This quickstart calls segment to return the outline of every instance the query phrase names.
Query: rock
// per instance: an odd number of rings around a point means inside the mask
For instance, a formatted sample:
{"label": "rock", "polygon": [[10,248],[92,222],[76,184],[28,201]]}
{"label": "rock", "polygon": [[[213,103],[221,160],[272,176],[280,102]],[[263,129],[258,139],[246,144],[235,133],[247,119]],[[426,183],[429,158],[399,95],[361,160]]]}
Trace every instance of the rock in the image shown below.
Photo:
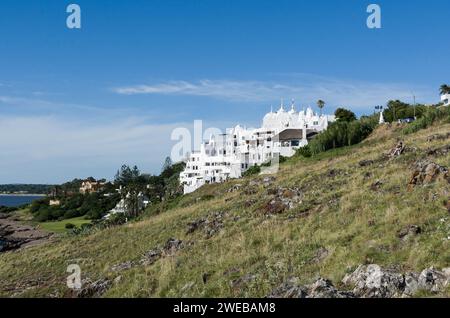
{"label": "rock", "polygon": [[307,296],[307,291],[306,287],[302,286],[299,285],[296,278],[292,278],[287,281],[283,283],[279,286],[272,290],[270,294],[266,297],[269,298],[306,298]]}
{"label": "rock", "polygon": [[263,213],[267,215],[274,214],[278,214],[282,213],[286,210],[292,209],[297,206],[301,201],[303,196],[301,192],[298,188],[288,188],[279,187],[275,188],[269,188],[267,191],[268,195],[274,196],[262,206]]}
{"label": "rock", "polygon": [[162,252],[161,249],[154,249],[145,253],[143,258],[141,259],[140,263],[143,265],[151,265],[157,261],[162,256]]}
{"label": "rock", "polygon": [[2,252],[20,249],[45,243],[50,241],[52,237],[50,233],[42,231],[32,226],[24,224],[16,220],[14,216],[8,215],[3,214],[0,220],[0,253]]}
{"label": "rock", "polygon": [[315,256],[312,258],[311,262],[314,263],[318,263],[325,259],[329,254],[329,252],[326,248],[322,247],[320,247],[317,251]]}
{"label": "rock", "polygon": [[413,167],[413,171],[412,175],[408,184],[408,189],[411,190],[418,185],[423,185],[431,183],[435,181],[440,177],[444,178],[448,182],[450,182],[450,177],[447,168],[439,165],[433,162],[426,160],[420,160],[415,163]]}
{"label": "rock", "polygon": [[403,293],[405,296],[412,297],[416,294],[419,289],[419,285],[418,280],[419,282],[419,277],[418,273],[410,272],[405,274],[405,284],[404,288]]}
{"label": "rock", "polygon": [[372,184],[371,184],[370,188],[372,191],[376,191],[380,190],[382,185],[383,185],[383,182],[381,180],[377,180],[377,181]]}
{"label": "rock", "polygon": [[77,297],[80,298],[88,298],[99,297],[103,295],[109,288],[111,286],[111,282],[107,279],[101,279],[94,282],[91,282],[88,280],[84,283],[82,289],[77,292]]}
{"label": "rock", "polygon": [[231,281],[231,287],[234,289],[240,289],[245,285],[253,281],[257,278],[257,276],[252,274],[248,274],[236,279]]}
{"label": "rock", "polygon": [[395,157],[399,156],[404,152],[405,148],[405,146],[402,141],[399,141],[397,145],[393,148],[391,149],[389,153],[389,157]]}
{"label": "rock", "polygon": [[234,192],[238,191],[242,188],[242,184],[237,184],[233,185],[230,189],[229,188],[227,192],[231,193]]}
{"label": "rock", "polygon": [[205,223],[206,219],[204,219],[202,218],[188,223],[188,228],[186,234],[190,234],[194,232],[198,229]]}
{"label": "rock", "polygon": [[206,218],[202,218],[192,222],[188,223],[187,234],[190,234],[200,229],[203,229],[203,231],[206,235],[207,238],[210,238],[219,232],[224,226],[224,220],[226,213],[220,211],[218,212],[213,212],[209,214]]}
{"label": "rock", "polygon": [[447,155],[450,151],[450,145],[444,145],[444,146],[432,149],[428,149],[426,152],[427,155],[430,156],[443,156]]}
{"label": "rock", "polygon": [[321,278],[317,279],[314,283],[306,286],[298,285],[298,278],[291,278],[283,283],[272,291],[266,298],[354,298],[355,296],[352,292],[342,291],[337,290],[329,280]]}
{"label": "rock", "polygon": [[165,244],[162,250],[163,257],[164,256],[171,256],[175,254],[176,252],[184,247],[183,241],[174,238],[170,238]]}
{"label": "rock", "polygon": [[123,263],[115,265],[111,267],[111,271],[118,272],[116,271],[121,271],[130,269],[135,265],[134,262],[130,261],[128,261]]}
{"label": "rock", "polygon": [[449,276],[443,272],[435,269],[433,267],[426,269],[421,272],[418,279],[418,283],[419,289],[422,289],[433,292],[438,292],[448,285],[449,281]]}
{"label": "rock", "polygon": [[320,278],[315,282],[308,286],[308,294],[307,298],[353,298],[356,296],[352,292],[342,291],[337,290],[330,281],[322,278]]}
{"label": "rock", "polygon": [[435,134],[427,137],[427,142],[430,142],[436,140],[444,140],[450,138],[450,131],[449,133],[443,134]]}
{"label": "rock", "polygon": [[354,285],[353,293],[358,297],[377,298],[387,298],[399,296],[402,292],[404,288],[404,278],[401,274],[391,271],[383,270],[379,265],[373,264],[368,265],[361,265],[351,274],[347,274],[342,281],[345,285]]}
{"label": "rock", "polygon": [[212,274],[207,273],[203,273],[202,278],[203,283],[206,284],[208,280],[211,275]]}
{"label": "rock", "polygon": [[362,167],[370,166],[370,165],[374,164],[374,161],[372,160],[363,160],[359,162],[359,166]]}
{"label": "rock", "polygon": [[406,240],[421,233],[422,231],[420,226],[414,225],[410,225],[402,229],[398,232],[398,237],[403,240]]}

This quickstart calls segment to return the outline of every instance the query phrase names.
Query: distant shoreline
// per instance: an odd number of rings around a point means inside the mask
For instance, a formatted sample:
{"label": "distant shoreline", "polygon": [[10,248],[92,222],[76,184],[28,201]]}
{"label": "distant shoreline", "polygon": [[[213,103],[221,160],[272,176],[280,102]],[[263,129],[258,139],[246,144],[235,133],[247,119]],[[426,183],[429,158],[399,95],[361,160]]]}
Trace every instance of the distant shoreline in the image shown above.
{"label": "distant shoreline", "polygon": [[15,194],[17,193],[9,194],[1,193],[0,196],[9,196],[26,197],[44,197],[48,195],[45,194]]}

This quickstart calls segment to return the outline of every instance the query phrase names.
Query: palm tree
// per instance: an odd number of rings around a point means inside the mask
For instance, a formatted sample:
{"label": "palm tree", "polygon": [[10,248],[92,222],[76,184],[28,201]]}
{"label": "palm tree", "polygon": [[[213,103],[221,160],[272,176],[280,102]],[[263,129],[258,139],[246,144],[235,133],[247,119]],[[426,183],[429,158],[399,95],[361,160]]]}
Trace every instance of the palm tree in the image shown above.
{"label": "palm tree", "polygon": [[442,84],[440,87],[440,93],[441,95],[450,94],[450,86],[445,84]]}
{"label": "palm tree", "polygon": [[324,101],[319,99],[317,102],[317,105],[320,110],[320,115],[322,115],[322,109],[324,108],[325,104],[325,102]]}

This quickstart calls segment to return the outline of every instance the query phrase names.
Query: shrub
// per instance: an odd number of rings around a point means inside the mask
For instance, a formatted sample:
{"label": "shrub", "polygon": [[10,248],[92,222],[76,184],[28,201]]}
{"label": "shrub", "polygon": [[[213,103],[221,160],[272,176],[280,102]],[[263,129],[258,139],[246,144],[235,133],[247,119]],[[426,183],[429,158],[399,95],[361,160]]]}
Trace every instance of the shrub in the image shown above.
{"label": "shrub", "polygon": [[296,154],[303,157],[308,158],[312,156],[311,150],[309,145],[305,145],[307,146],[302,147],[297,150]]}
{"label": "shrub", "polygon": [[244,178],[245,177],[257,174],[261,172],[261,170],[260,166],[256,165],[251,167],[248,170],[243,173]]}
{"label": "shrub", "polygon": [[65,226],[66,229],[74,229],[76,226],[75,225],[71,223],[67,223]]}
{"label": "shrub", "polygon": [[[318,154],[318,153],[332,149],[356,144],[367,138],[377,125],[376,117],[367,117],[359,120],[349,121],[338,121],[329,125],[328,129],[318,134],[309,144],[309,150],[312,155]],[[308,150],[304,150],[306,154],[308,154]]]}
{"label": "shrub", "polygon": [[450,107],[428,107],[424,113],[423,113],[422,117],[413,122],[403,129],[403,134],[410,134],[429,127],[438,120],[442,120],[449,121],[450,119]]}

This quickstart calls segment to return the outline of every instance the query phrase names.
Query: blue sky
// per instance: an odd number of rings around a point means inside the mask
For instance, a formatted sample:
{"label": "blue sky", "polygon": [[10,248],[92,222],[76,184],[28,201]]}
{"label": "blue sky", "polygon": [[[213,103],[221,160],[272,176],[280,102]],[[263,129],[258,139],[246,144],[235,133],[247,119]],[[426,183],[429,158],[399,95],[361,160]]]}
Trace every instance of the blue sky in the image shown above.
{"label": "blue sky", "polygon": [[[431,103],[438,101],[438,86],[448,81],[450,48],[448,41],[450,2],[445,0],[423,1],[378,1],[342,0],[324,1],[226,0],[142,1],[45,0],[39,1],[1,0],[0,9],[0,183],[59,183],[73,178],[90,176],[112,178],[120,164],[137,164],[144,172],[159,173],[164,157],[168,155],[174,142],[169,137],[175,127],[191,127],[194,119],[203,119],[205,128],[211,126],[223,129],[237,123],[257,126],[271,105],[278,107],[282,97],[288,103],[294,97],[298,108],[311,105],[320,98],[328,102],[325,111],[332,113],[337,106],[346,106],[358,114],[371,113],[375,105],[386,103],[388,99],[397,98],[410,102],[414,93],[418,102]],[[78,3],[82,10],[82,30],[69,30],[66,26],[66,6],[71,3]],[[366,8],[371,3],[380,4],[382,11],[382,30],[368,29]]]}

